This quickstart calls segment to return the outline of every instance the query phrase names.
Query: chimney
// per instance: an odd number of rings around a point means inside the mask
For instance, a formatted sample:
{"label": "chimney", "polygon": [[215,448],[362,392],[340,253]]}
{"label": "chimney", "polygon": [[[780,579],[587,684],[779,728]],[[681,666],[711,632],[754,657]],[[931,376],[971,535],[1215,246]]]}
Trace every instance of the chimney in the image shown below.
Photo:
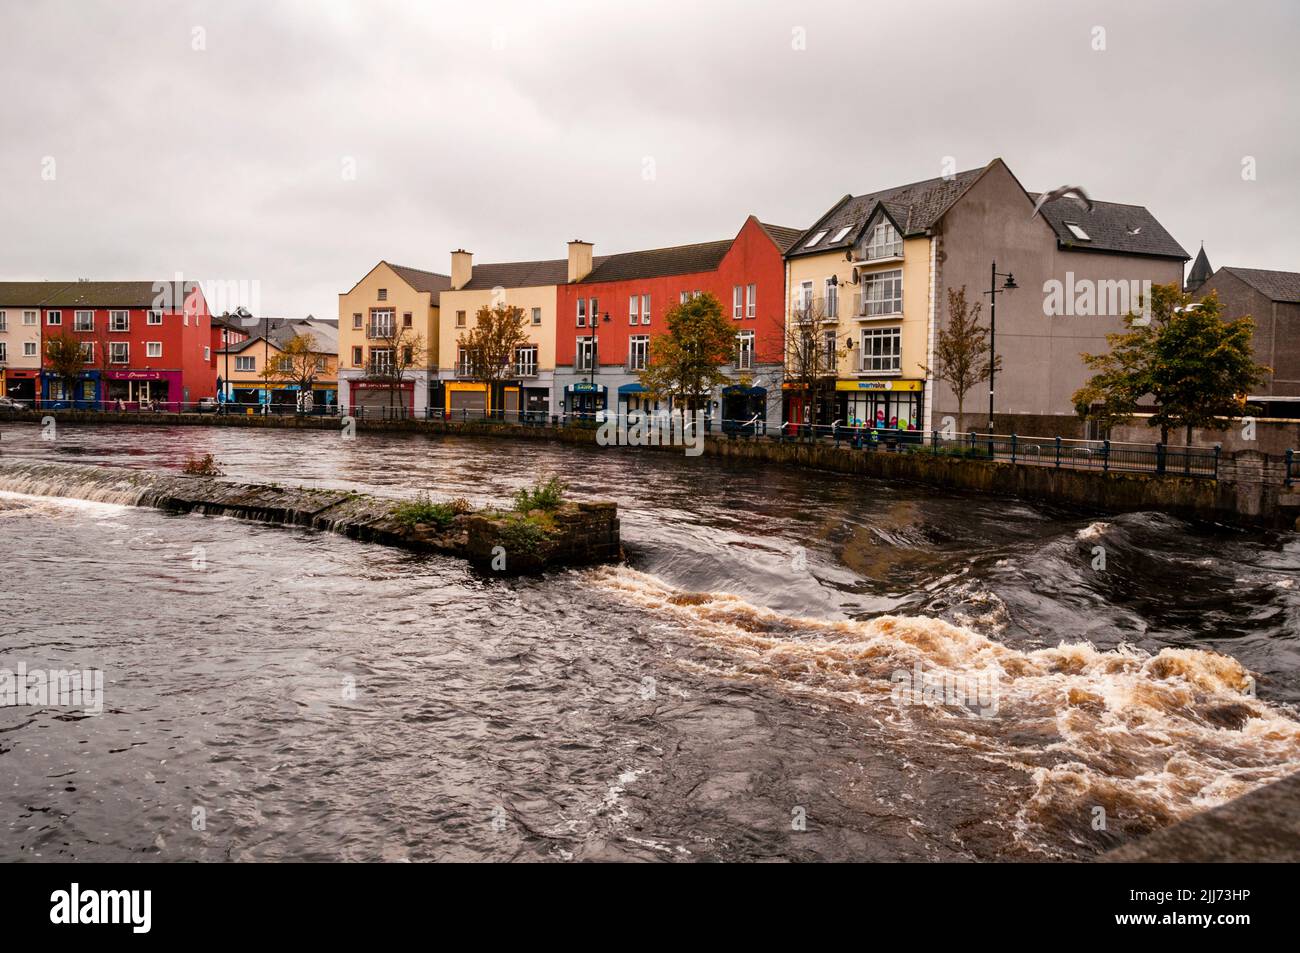
{"label": "chimney", "polygon": [[583,280],[592,270],[593,254],[593,244],[580,240],[573,240],[568,243],[568,282],[571,283]]}
{"label": "chimney", "polygon": [[451,285],[453,290],[458,290],[464,287],[472,278],[472,253],[468,252],[463,249],[457,249],[451,252]]}

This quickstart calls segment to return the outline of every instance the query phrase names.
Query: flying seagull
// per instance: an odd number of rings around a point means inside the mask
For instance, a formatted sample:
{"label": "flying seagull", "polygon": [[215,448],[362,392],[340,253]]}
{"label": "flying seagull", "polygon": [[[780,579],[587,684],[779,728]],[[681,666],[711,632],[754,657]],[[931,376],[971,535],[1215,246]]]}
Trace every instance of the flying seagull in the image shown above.
{"label": "flying seagull", "polygon": [[1055,201],[1069,195],[1073,195],[1080,199],[1090,213],[1095,205],[1080,186],[1070,186],[1066,185],[1049,192],[1040,194],[1030,219],[1038,215],[1043,206],[1050,202]]}

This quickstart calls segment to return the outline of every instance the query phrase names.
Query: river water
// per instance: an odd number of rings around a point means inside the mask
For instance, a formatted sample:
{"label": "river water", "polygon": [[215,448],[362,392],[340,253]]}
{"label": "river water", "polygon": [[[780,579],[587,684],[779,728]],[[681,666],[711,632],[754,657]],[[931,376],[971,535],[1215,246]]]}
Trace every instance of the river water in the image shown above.
{"label": "river water", "polygon": [[647,452],[480,439],[206,428],[61,427],[49,441],[33,426],[5,426],[0,458],[177,469],[187,457],[212,452],[230,478],[497,502],[542,475],[559,474],[575,496],[618,501],[628,564],[507,581],[482,577],[454,559],[416,556],[327,534],[0,490],[4,607],[0,620],[0,668],[93,668],[104,672],[103,714],[43,706],[0,707],[0,812],[4,860],[326,860],[877,860],[1084,859],[1300,768],[1299,536],[1193,525],[1155,513],[1102,518],[1047,507],[816,472]]}

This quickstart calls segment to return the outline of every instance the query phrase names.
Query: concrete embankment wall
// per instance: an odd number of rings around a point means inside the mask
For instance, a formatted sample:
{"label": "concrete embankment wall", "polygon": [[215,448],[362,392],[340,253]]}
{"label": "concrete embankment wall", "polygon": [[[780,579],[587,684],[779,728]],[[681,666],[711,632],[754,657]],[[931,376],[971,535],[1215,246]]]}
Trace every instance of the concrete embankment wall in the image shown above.
{"label": "concrete embankment wall", "polygon": [[[1244,450],[1222,460],[1219,480],[1138,473],[1104,472],[998,462],[927,453],[854,450],[840,446],[779,441],[769,438],[708,437],[704,453],[716,457],[760,463],[779,463],[887,480],[1014,497],[1107,513],[1157,510],[1188,518],[1287,529],[1300,528],[1300,487],[1284,488],[1276,466],[1263,454]],[[548,440],[580,445],[597,443],[593,428],[551,428],[489,422],[409,419],[393,420],[359,418],[354,425],[362,431]],[[108,413],[81,411],[58,411],[48,415],[63,423],[226,426],[261,428],[340,430],[340,418],[290,416]],[[681,447],[621,448],[610,452],[683,452]],[[36,422],[45,415],[32,411],[17,418]]]}
{"label": "concrete embankment wall", "polygon": [[499,574],[531,573],[550,567],[613,562],[623,558],[616,504],[567,502],[549,514],[549,532],[520,532],[516,525],[522,516],[474,513],[458,516],[448,525],[402,523],[392,512],[398,502],[358,493],[271,484],[250,484],[165,472],[69,464],[0,461],[0,489],[40,496],[54,496],[156,508],[172,512],[224,515],[271,524],[306,527],[338,533],[352,538],[422,552],[436,552],[463,558]]}

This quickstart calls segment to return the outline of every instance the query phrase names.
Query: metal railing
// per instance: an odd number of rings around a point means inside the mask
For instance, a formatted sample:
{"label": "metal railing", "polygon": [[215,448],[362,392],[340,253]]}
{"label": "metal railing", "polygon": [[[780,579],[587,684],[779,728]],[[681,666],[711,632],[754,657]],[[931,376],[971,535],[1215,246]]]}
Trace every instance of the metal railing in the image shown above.
{"label": "metal railing", "polygon": [[[1223,456],[1221,446],[1185,446],[979,433],[955,433],[846,425],[840,421],[825,425],[786,421],[769,423],[760,413],[746,418],[723,418],[705,414],[704,432],[726,437],[826,444],[846,452],[893,452],[951,456],[1009,464],[1112,473],[1139,473],[1218,480]],[[186,414],[350,416],[362,420],[412,420],[506,424],[548,428],[592,428],[609,421],[630,426],[643,422],[661,426],[666,416],[679,423],[681,415],[668,412],[560,411],[425,407],[416,412],[402,402],[407,395],[399,391],[393,404],[380,403],[341,405],[318,398],[309,405],[273,398],[270,403],[209,399],[199,401],[51,400],[0,400],[0,415],[17,411],[99,410],[132,414]],[[1300,463],[1294,450],[1288,448],[1283,459],[1273,462],[1270,480],[1280,479],[1288,489],[1300,483]]]}

